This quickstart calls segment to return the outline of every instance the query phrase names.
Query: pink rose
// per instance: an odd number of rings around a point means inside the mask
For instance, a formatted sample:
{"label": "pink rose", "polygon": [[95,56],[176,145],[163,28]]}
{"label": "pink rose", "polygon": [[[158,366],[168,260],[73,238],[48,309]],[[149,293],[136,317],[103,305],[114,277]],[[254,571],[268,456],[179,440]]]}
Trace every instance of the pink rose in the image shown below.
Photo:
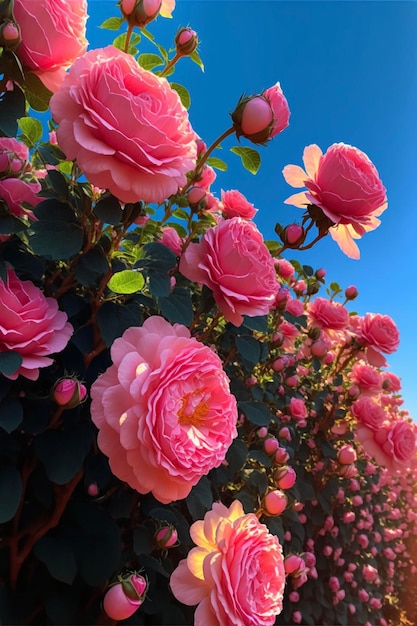
{"label": "pink rose", "polygon": [[38,75],[46,88],[53,92],[58,90],[65,76],[66,69],[70,67],[74,61],[86,51],[88,42],[85,37],[87,16],[87,0],[15,0],[13,9],[15,18],[21,30],[21,42],[16,51],[17,55],[24,66]]}
{"label": "pink rose", "polygon": [[396,351],[400,342],[400,338],[398,329],[394,321],[387,315],[367,313],[364,317],[359,317],[359,323],[356,332],[356,337],[359,343],[367,348],[366,353],[367,360],[373,365],[377,367],[381,367],[386,366],[386,361],[381,352],[390,354]]}
{"label": "pink rose", "polygon": [[374,230],[380,223],[378,217],[387,208],[386,191],[373,164],[365,153],[354,147],[343,143],[331,145],[324,155],[319,147],[315,144],[305,147],[303,160],[306,170],[294,165],[287,165],[282,172],[286,182],[294,187],[307,187],[308,191],[295,194],[284,202],[303,208],[310,204],[320,207],[323,213],[333,224],[329,229],[330,234],[345,254],[352,258],[359,259],[359,250],[353,239],[359,238],[368,231]]}
{"label": "pink rose", "polygon": [[271,107],[273,114],[273,123],[272,130],[269,137],[273,137],[284,130],[289,124],[290,113],[287,101],[284,95],[279,82],[277,83],[263,92],[263,95]]}
{"label": "pink rose", "polygon": [[291,415],[296,419],[305,419],[307,416],[307,409],[304,401],[300,398],[296,398],[292,397],[290,401],[288,408]]}
{"label": "pink rose", "polygon": [[171,574],[170,585],[174,595],[179,601],[187,605],[198,604],[194,618],[194,626],[272,626],[275,622],[275,618],[282,610],[283,595],[285,583],[285,574],[282,551],[278,538],[270,533],[265,525],[260,523],[254,513],[245,514],[239,501],[235,500],[229,508],[220,503],[214,503],[212,510],[206,513],[203,520],[196,521],[190,528],[190,534],[196,546]]}
{"label": "pink rose", "polygon": [[363,394],[372,395],[376,395],[382,391],[382,376],[380,372],[373,367],[362,362],[355,362],[350,373],[350,378],[354,384],[358,386]]}
{"label": "pink rose", "polygon": [[252,222],[236,217],[220,223],[206,232],[199,243],[191,243],[181,257],[179,268],[181,273],[191,281],[205,284],[213,291],[214,297],[225,318],[238,327],[243,323],[243,315],[256,316],[267,314],[274,302],[279,286],[276,276],[274,262],[264,242],[261,234]]}
{"label": "pink rose", "polygon": [[162,202],[186,183],[186,173],[194,168],[197,150],[195,136],[188,119],[188,114],[177,93],[170,86],[167,80],[141,68],[133,57],[109,45],[103,49],[89,51],[75,62],[60,89],[51,99],[51,112],[58,125],[57,136],[59,144],[68,159],[75,159],[91,184],[101,188],[108,188],[122,203],[135,202],[141,199],[147,202]]}
{"label": "pink rose", "polygon": [[362,424],[357,427],[357,437],[367,453],[381,466],[393,471],[400,469],[408,465],[417,452],[417,433],[415,425],[406,420],[398,420],[390,424],[386,424],[377,430],[372,429]]}
{"label": "pink rose", "polygon": [[223,207],[223,216],[227,218],[238,217],[248,220],[252,219],[257,214],[257,209],[255,209],[253,204],[249,203],[243,194],[236,190],[222,191],[221,194],[221,200]]}
{"label": "pink rose", "polygon": [[15,380],[20,375],[35,381],[39,375],[39,368],[51,365],[54,360],[48,356],[62,351],[67,344],[73,332],[73,328],[67,320],[67,315],[63,312],[59,311],[57,301],[53,298],[45,297],[39,288],[30,281],[21,281],[11,268],[7,272],[7,282],[0,281],[0,352],[14,352],[20,354],[23,360],[17,371],[6,377]]}
{"label": "pink rose", "polygon": [[183,239],[179,235],[176,230],[172,227],[164,227],[162,230],[162,235],[159,241],[164,245],[173,251],[177,256],[181,255],[183,243]]}
{"label": "pink rose", "polygon": [[362,424],[374,430],[380,429],[387,416],[387,415],[383,408],[378,403],[368,396],[361,396],[352,404],[351,409],[352,415]]}
{"label": "pink rose", "polygon": [[202,476],[222,463],[236,433],[237,410],[235,397],[229,391],[229,380],[223,370],[219,357],[209,348],[190,336],[189,329],[176,323],[173,327],[159,315],[147,318],[142,327],[132,327],[126,330],[121,338],[116,339],[111,348],[112,365],[94,383],[91,390],[91,416],[98,429],[98,444],[103,453],[108,455],[113,474],[142,494],[152,492],[160,502],[165,503],[185,498]]}
{"label": "pink rose", "polygon": [[288,126],[289,122],[290,113],[287,101],[278,82],[274,85],[260,94],[241,98],[235,110],[231,115],[234,127],[238,138],[242,135],[256,144],[263,144],[283,130]]}
{"label": "pink rose", "polygon": [[28,148],[23,144],[14,138],[0,137],[0,201],[3,200],[7,205],[8,210],[10,214],[16,217],[21,217],[26,216],[33,219],[34,215],[32,211],[24,207],[25,202],[35,207],[42,199],[36,195],[41,191],[41,186],[32,173],[29,157]]}
{"label": "pink rose", "polygon": [[342,304],[319,297],[318,297],[308,304],[308,312],[311,326],[321,328],[328,330],[342,330],[346,329],[349,323],[349,314],[347,309]]}

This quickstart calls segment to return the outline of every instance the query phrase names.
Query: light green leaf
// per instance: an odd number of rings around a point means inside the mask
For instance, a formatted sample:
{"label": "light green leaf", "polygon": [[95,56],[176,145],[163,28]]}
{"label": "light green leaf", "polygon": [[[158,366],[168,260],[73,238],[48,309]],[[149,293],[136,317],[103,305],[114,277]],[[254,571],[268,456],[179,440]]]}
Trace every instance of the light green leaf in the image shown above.
{"label": "light green leaf", "polygon": [[33,145],[41,139],[43,131],[41,122],[39,120],[29,117],[21,117],[18,121],[19,128],[31,142]]}
{"label": "light green leaf", "polygon": [[242,164],[249,172],[255,175],[258,171],[261,164],[261,158],[259,154],[255,149],[247,147],[240,146],[236,146],[229,149],[234,153],[241,157]]}
{"label": "light green leaf", "polygon": [[111,30],[119,30],[121,26],[124,21],[124,17],[113,17],[106,19],[99,27],[99,28]]}
{"label": "light green leaf", "polygon": [[175,90],[179,95],[180,98],[183,105],[186,109],[189,109],[191,102],[191,98],[189,93],[187,89],[183,86],[177,83],[170,83],[171,88]]}
{"label": "light green leaf", "polygon": [[204,72],[204,65],[197,50],[194,50],[189,56],[190,59],[200,67],[203,72]]}
{"label": "light green leaf", "polygon": [[[130,39],[128,53],[134,55],[138,52],[136,46],[140,41],[141,38],[139,34],[133,33]],[[115,38],[113,42],[113,45],[120,50],[124,51],[126,43],[126,38],[127,34],[123,33]]]}
{"label": "light green leaf", "polygon": [[156,67],[164,64],[164,60],[158,55],[150,53],[143,53],[138,58],[138,62],[141,67],[146,70],[150,71]]}
{"label": "light green leaf", "polygon": [[207,160],[207,164],[221,171],[227,171],[228,167],[226,163],[222,160],[216,157],[211,157]]}
{"label": "light green leaf", "polygon": [[108,284],[109,289],[116,293],[125,294],[131,294],[139,291],[144,288],[145,280],[140,272],[133,270],[124,270],[113,275]]}

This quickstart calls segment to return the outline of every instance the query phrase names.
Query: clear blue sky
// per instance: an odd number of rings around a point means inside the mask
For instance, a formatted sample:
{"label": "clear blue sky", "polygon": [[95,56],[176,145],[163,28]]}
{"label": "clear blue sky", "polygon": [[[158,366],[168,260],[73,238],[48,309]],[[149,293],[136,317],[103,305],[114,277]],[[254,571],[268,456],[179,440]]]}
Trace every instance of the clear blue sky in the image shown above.
{"label": "clear blue sky", "polygon": [[[328,280],[336,280],[343,287],[355,283],[361,295],[352,305],[358,313],[374,312],[388,314],[396,321],[401,333],[401,344],[397,353],[389,357],[390,369],[401,377],[406,407],[417,422],[417,349],[416,328],[417,292],[417,204],[414,187],[417,175],[417,2],[346,1],[248,1],[178,0],[171,20],[160,18],[148,28],[166,48],[171,48],[178,26],[190,26],[197,31],[201,44],[199,50],[205,65],[205,74],[188,59],[181,60],[172,79],[186,86],[192,95],[190,116],[194,129],[208,144],[230,126],[230,114],[242,93],[256,93],[280,80],[291,110],[290,127],[261,150],[262,165],[256,177],[243,170],[238,157],[228,152],[228,148],[238,143],[230,137],[217,154],[230,164],[227,172],[219,174],[211,190],[219,195],[221,189],[239,189],[259,210],[255,221],[266,238],[272,238],[276,221],[285,224],[299,219],[302,210],[282,204],[294,190],[285,183],[281,173],[287,163],[300,164],[304,146],[315,142],[324,150],[333,143],[342,141],[363,149],[374,162],[387,189],[389,206],[378,229],[359,240],[361,261],[348,260],[329,237],[310,250],[296,255],[289,251],[286,256],[314,266],[326,268]],[[96,28],[106,17],[118,15],[114,0],[90,0],[88,31],[90,48],[110,44],[113,33]],[[141,51],[152,51],[145,45]]]}

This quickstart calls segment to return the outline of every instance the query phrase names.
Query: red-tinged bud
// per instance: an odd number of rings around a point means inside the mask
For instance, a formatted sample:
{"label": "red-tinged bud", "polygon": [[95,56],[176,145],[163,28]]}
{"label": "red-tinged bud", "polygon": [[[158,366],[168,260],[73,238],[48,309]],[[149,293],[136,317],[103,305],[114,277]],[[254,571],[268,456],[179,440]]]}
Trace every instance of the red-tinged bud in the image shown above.
{"label": "red-tinged bud", "polygon": [[268,493],[264,498],[263,507],[265,514],[270,515],[280,515],[284,511],[287,506],[287,497],[283,491],[279,490],[273,490]]}
{"label": "red-tinged bud", "polygon": [[176,53],[181,56],[187,56],[192,54],[196,49],[198,45],[198,37],[196,32],[189,27],[185,27],[178,30],[178,31],[175,37]]}
{"label": "red-tinged bud", "polygon": [[315,275],[317,279],[323,279],[326,275],[326,271],[324,268],[320,268],[316,270]]}
{"label": "red-tinged bud", "polygon": [[340,465],[338,471],[339,476],[341,476],[347,479],[352,478],[357,475],[358,471],[356,466],[352,464],[353,465]]}
{"label": "red-tinged bud", "polygon": [[13,51],[17,48],[21,41],[21,33],[19,25],[15,22],[11,20],[6,19],[0,26],[0,45],[5,48],[9,50]]}
{"label": "red-tinged bud", "polygon": [[355,449],[350,445],[347,444],[342,446],[339,450],[337,454],[337,461],[342,465],[350,465],[355,462],[357,458],[357,454]]}
{"label": "red-tinged bud", "polygon": [[162,3],[162,0],[120,0],[120,9],[124,17],[130,26],[136,26],[140,28],[144,28],[159,15]]}
{"label": "red-tinged bud", "polygon": [[58,405],[68,409],[74,408],[83,402],[86,398],[87,394],[87,390],[85,386],[77,380],[73,378],[64,378],[59,380],[58,380],[53,389],[52,395],[55,401]]}
{"label": "red-tinged bud", "polygon": [[286,449],[280,446],[276,451],[274,455],[274,459],[277,464],[281,464],[286,463],[289,459],[289,455]]}
{"label": "red-tinged bud", "polygon": [[178,534],[176,529],[172,525],[168,525],[160,528],[156,531],[155,536],[155,541],[158,549],[163,550],[179,545],[178,538]]}
{"label": "red-tinged bud", "polygon": [[282,241],[287,247],[296,249],[303,243],[306,237],[306,234],[303,227],[299,225],[294,223],[287,226],[280,232],[280,237]]}
{"label": "red-tinged bud", "polygon": [[87,492],[89,496],[93,497],[97,497],[99,493],[99,489],[97,483],[93,482],[88,485]]}
{"label": "red-tinged bud", "polygon": [[107,615],[112,619],[118,621],[129,618],[139,608],[143,601],[147,590],[148,584],[145,578],[137,573],[133,573],[125,577],[119,576],[118,582],[111,586],[104,597],[103,603],[103,607]]}
{"label": "red-tinged bud", "polygon": [[284,567],[286,575],[292,575],[295,577],[299,576],[304,573],[305,573],[306,569],[306,564],[302,556],[295,554],[291,554],[284,558]]}
{"label": "red-tinged bud", "polygon": [[291,466],[285,466],[275,471],[274,475],[274,479],[276,484],[279,489],[289,489],[295,485],[296,479],[296,472]]}
{"label": "red-tinged bud", "polygon": [[345,291],[345,296],[347,300],[354,300],[358,295],[358,289],[354,285],[347,287]]}

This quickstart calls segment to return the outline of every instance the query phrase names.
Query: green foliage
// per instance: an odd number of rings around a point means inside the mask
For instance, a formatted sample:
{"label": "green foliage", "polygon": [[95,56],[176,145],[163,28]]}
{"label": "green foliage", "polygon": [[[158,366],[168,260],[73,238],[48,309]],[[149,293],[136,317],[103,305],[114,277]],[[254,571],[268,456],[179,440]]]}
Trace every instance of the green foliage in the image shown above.
{"label": "green foliage", "polygon": [[116,293],[123,294],[132,294],[142,290],[144,286],[145,281],[141,273],[134,270],[125,270],[113,274],[108,284],[109,289]]}
{"label": "green foliage", "polygon": [[12,519],[16,512],[20,502],[22,491],[22,483],[20,475],[17,469],[12,465],[5,465],[0,468],[0,523],[5,523]]}
{"label": "green foliage", "polygon": [[261,163],[261,158],[259,154],[256,150],[252,148],[239,146],[235,146],[230,149],[230,151],[239,156],[241,159],[243,167],[251,173],[255,175],[258,171],[260,167]]}
{"label": "green foliage", "polygon": [[191,97],[187,89],[183,86],[177,83],[173,82],[170,83],[171,88],[175,90],[178,94],[184,107],[189,110],[191,103]]}

